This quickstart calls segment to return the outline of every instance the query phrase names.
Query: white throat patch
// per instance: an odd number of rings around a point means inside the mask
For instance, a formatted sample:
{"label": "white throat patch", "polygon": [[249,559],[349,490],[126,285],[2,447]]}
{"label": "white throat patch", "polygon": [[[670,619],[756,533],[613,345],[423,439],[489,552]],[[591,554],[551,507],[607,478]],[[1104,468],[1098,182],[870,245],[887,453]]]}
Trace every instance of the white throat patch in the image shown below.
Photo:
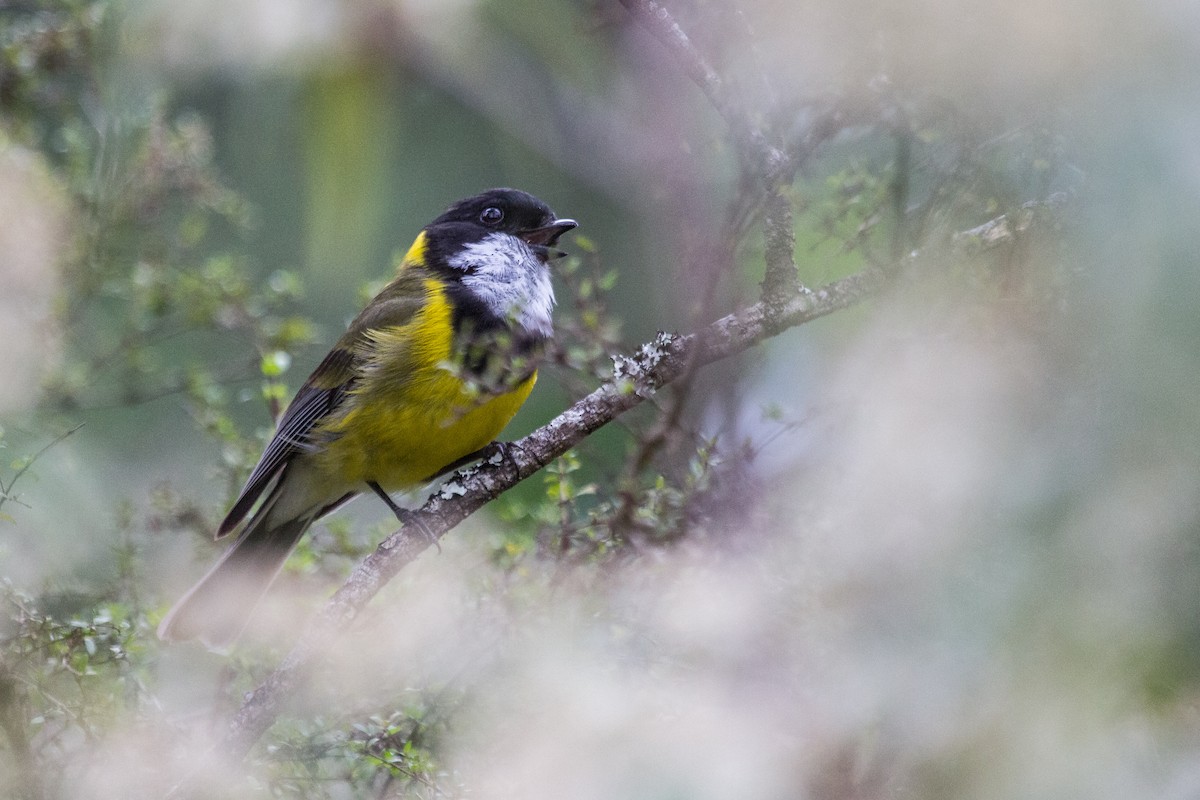
{"label": "white throat patch", "polygon": [[467,245],[458,253],[448,259],[449,265],[463,272],[462,282],[495,314],[502,319],[511,319],[528,332],[541,337],[549,337],[552,333],[552,310],[555,300],[548,268],[522,239],[505,233],[491,233],[482,240]]}

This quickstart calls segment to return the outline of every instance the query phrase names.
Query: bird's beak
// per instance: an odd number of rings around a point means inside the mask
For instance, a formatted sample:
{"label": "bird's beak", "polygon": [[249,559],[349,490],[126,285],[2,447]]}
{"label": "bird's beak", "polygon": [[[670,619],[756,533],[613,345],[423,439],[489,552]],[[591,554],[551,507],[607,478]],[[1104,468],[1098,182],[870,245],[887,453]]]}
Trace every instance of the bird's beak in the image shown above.
{"label": "bird's beak", "polygon": [[535,228],[518,231],[517,236],[540,252],[544,252],[547,258],[563,257],[565,253],[553,248],[560,236],[579,226],[573,219],[558,219],[546,225]]}

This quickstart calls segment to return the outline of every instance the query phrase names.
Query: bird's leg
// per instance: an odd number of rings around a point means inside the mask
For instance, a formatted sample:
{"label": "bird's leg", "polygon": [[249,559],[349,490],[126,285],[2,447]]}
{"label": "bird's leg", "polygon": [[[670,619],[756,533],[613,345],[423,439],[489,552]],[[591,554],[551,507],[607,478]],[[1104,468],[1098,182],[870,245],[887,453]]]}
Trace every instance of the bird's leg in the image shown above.
{"label": "bird's leg", "polygon": [[378,495],[393,513],[402,526],[414,525],[436,547],[439,554],[441,553],[440,543],[437,538],[425,525],[415,513],[410,510],[402,508],[396,504],[377,482],[368,481],[367,485]]}

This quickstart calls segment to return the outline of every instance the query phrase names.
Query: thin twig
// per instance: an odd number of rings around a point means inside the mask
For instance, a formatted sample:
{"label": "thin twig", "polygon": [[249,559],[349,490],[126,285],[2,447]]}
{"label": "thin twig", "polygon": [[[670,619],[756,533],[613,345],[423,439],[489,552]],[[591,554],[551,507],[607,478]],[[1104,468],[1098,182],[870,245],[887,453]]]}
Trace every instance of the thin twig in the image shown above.
{"label": "thin twig", "polygon": [[7,485],[0,479],[0,509],[6,501],[11,500],[18,503],[16,496],[11,493],[18,480],[32,467],[35,462],[51,448],[79,430],[86,423],[79,423],[74,427],[62,433],[31,456],[25,462],[15,473]]}
{"label": "thin twig", "polygon": [[727,95],[724,81],[694,45],[691,40],[664,6],[654,0],[620,0],[622,4],[638,22],[643,27],[664,45],[691,79],[695,82],[730,127],[739,131],[747,126],[741,111]]}
{"label": "thin twig", "polygon": [[[784,150],[772,143],[766,133],[752,121],[741,104],[732,98],[724,80],[708,62],[666,8],[654,0],[620,0],[638,22],[667,48],[687,74],[700,88],[729,127],[739,148],[745,174],[764,188],[763,220],[766,242],[767,270],[763,285],[763,300],[777,303],[803,289],[795,274],[793,215],[790,200],[779,190],[782,184],[790,181],[796,168]],[[763,74],[764,86],[770,87]]]}
{"label": "thin twig", "polygon": [[790,173],[790,160],[783,150],[773,145],[759,128],[753,124],[739,104],[732,99],[723,79],[694,45],[689,37],[665,7],[654,0],[619,0],[637,21],[669,51],[684,71],[698,86],[728,126],[739,146],[740,153],[750,164],[749,173],[758,177],[768,186],[775,186],[782,177]]}

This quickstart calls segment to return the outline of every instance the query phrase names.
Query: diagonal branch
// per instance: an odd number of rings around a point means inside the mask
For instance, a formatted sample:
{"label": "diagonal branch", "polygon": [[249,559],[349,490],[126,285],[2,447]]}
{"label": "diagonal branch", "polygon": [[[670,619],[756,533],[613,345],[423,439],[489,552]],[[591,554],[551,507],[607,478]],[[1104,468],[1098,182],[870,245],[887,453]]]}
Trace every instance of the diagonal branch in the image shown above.
{"label": "diagonal branch", "polygon": [[666,8],[654,0],[619,0],[629,13],[668,50],[692,80],[696,83],[728,125],[737,131],[747,126],[743,114],[727,95],[724,81],[694,45],[689,37],[674,19]]}
{"label": "diagonal branch", "polygon": [[732,98],[721,76],[711,67],[667,10],[654,0],[620,0],[630,13],[673,54],[689,77],[696,82],[730,128],[749,173],[760,177],[770,199],[767,211],[768,269],[762,301],[685,336],[661,333],[631,356],[616,358],[614,379],[572,405],[544,427],[501,449],[480,464],[458,472],[413,515],[413,523],[390,535],[359,565],[309,625],[281,664],[250,694],[229,725],[223,744],[226,755],[239,760],[278,718],[286,702],[304,682],[309,670],[369,601],[401,569],[468,516],[664,386],[702,366],[742,352],[782,332],[861,301],[882,287],[886,273],[874,268],[840,280],[814,292],[805,291],[794,276],[791,204],[777,189],[793,170],[787,154],[772,144]]}
{"label": "diagonal branch", "polygon": [[240,759],[279,716],[286,701],[302,683],[309,668],[385,584],[432,543],[491,500],[533,474],[593,432],[696,366],[708,364],[737,354],[784,331],[859,302],[883,286],[884,272],[871,268],[810,293],[797,294],[782,304],[761,302],[723,318],[690,335],[660,334],[629,357],[617,357],[614,379],[579,400],[546,425],[506,447],[480,464],[458,472],[414,514],[414,523],[390,535],[355,570],[306,629],[290,653],[248,698],[231,722],[223,744],[228,755]]}
{"label": "diagonal branch", "polygon": [[629,13],[669,51],[684,71],[703,92],[729,128],[738,147],[745,174],[759,185],[750,191],[762,204],[766,252],[766,274],[763,284],[763,301],[778,303],[804,289],[797,277],[793,252],[794,246],[792,203],[781,191],[781,185],[790,181],[797,165],[751,118],[741,103],[734,98],[726,83],[697,48],[666,7],[655,0],[619,0]]}
{"label": "diagonal branch", "polygon": [[750,167],[749,173],[760,177],[767,186],[774,186],[790,173],[790,160],[784,151],[772,144],[762,130],[754,124],[739,103],[735,101],[722,78],[695,46],[687,34],[664,6],[655,0],[619,0],[637,21],[669,51],[684,71],[699,87],[730,129]]}

